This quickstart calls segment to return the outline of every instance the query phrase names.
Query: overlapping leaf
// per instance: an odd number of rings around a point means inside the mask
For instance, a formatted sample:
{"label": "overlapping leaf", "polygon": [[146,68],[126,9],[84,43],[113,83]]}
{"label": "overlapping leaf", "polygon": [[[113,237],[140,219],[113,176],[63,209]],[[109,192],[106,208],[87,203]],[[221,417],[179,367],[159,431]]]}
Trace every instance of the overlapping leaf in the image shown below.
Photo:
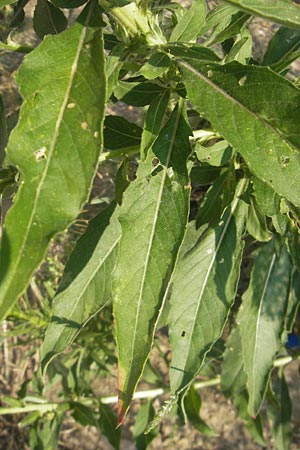
{"label": "overlapping leaf", "polygon": [[[170,310],[168,322],[172,349],[172,359],[170,369],[170,378],[171,388],[174,393],[178,393],[187,388],[199,371],[206,354],[220,336],[227,318],[228,312],[234,300],[239,276],[243,244],[241,238],[244,230],[247,205],[239,198],[245,187],[245,179],[238,186],[235,198],[231,206],[227,208],[219,223],[207,229],[194,245],[179,262],[174,273],[172,292],[170,302]],[[200,229],[200,234],[204,230]]]}
{"label": "overlapping leaf", "polygon": [[189,139],[190,129],[179,105],[173,112],[169,120],[148,152],[146,160],[140,163],[136,180],[129,187],[124,195],[120,216],[122,231],[117,265],[114,277],[114,311],[119,358],[119,421],[123,420],[136,385],[141,375],[151,347],[155,325],[165,290],[175,263],[178,250],[182,240],[186,225],[189,207],[189,182],[186,164],[190,150]]}
{"label": "overlapping leaf", "polygon": [[114,212],[115,204],[112,204],[91,221],[85,233],[79,240],[66,266],[63,279],[58,292],[54,298],[52,312],[52,320],[47,329],[41,352],[42,369],[44,369],[49,360],[66,349],[70,345],[84,325],[106,304],[111,297],[111,275],[114,268],[121,231],[117,216]]}
{"label": "overlapping leaf", "polygon": [[[243,66],[238,63],[231,63],[226,65],[208,64],[201,60],[200,53],[198,59],[187,52],[182,51],[178,63],[183,74],[189,98],[194,108],[212,122],[213,126],[222,134],[233,147],[241,153],[253,173],[271,186],[275,191],[284,196],[296,205],[300,205],[300,179],[299,175],[300,165],[300,136],[298,130],[298,126],[300,118],[300,92],[293,84],[266,68],[251,66]],[[177,48],[176,55],[178,58],[180,53]]]}
{"label": "overlapping leaf", "polygon": [[260,409],[266,390],[268,381],[276,354],[281,345],[281,338],[288,302],[290,287],[290,280],[292,273],[292,264],[287,250],[282,246],[278,255],[274,240],[262,246],[255,260],[249,287],[243,297],[242,305],[237,318],[240,333],[242,340],[244,367],[247,377],[247,384],[249,395],[248,413],[254,417]]}
{"label": "overlapping leaf", "polygon": [[183,16],[173,30],[170,37],[170,42],[177,41],[188,42],[196,39],[199,35],[201,28],[205,22],[206,10],[206,2],[203,0],[193,0],[192,6],[183,14]]}
{"label": "overlapping leaf", "polygon": [[264,17],[269,19],[275,22],[283,24],[292,28],[300,28],[300,7],[295,3],[291,0],[274,0],[270,1],[262,0],[223,0],[229,4],[235,6],[252,14]]}
{"label": "overlapping leaf", "polygon": [[[104,111],[105,92],[104,59],[99,10],[92,1],[81,15],[80,21],[60,35],[47,37],[40,46],[26,57],[17,78],[24,101],[18,125],[12,133],[8,145],[7,156],[9,163],[17,165],[21,175],[21,184],[13,206],[7,215],[2,237],[0,253],[0,319],[4,317],[25,288],[33,272],[42,260],[50,240],[58,231],[63,231],[77,215],[87,198],[96,167],[101,146],[101,128]],[[93,18],[93,27],[88,26]]]}

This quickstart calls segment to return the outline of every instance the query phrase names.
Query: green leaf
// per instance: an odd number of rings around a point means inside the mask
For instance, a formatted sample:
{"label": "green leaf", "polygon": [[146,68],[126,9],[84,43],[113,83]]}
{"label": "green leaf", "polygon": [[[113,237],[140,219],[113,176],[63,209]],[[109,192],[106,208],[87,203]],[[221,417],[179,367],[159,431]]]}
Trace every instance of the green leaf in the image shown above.
{"label": "green leaf", "polygon": [[111,115],[105,117],[104,126],[104,148],[108,150],[117,150],[124,149],[124,153],[129,149],[136,148],[137,153],[138,152],[141,140],[142,129],[133,123],[120,116],[115,116]]}
{"label": "green leaf", "polygon": [[251,32],[245,27],[243,27],[238,37],[228,53],[225,58],[225,62],[228,63],[234,61],[239,62],[243,64],[247,64],[251,58],[252,52],[252,45],[253,47]]}
{"label": "green leaf", "polygon": [[253,173],[271,186],[275,191],[284,196],[296,205],[300,205],[300,177],[298,176],[300,168],[300,136],[297,130],[300,118],[300,92],[293,84],[266,68],[253,66],[243,66],[236,62],[226,65],[206,64],[199,60],[184,57],[185,61],[179,59],[178,63],[184,77],[189,98],[195,109],[202,115],[211,121],[213,125],[235,149],[241,153]]}
{"label": "green leaf", "polygon": [[141,159],[145,159],[148,151],[158,135],[162,127],[164,118],[168,107],[170,95],[170,90],[165,90],[162,94],[158,95],[150,104],[145,119],[141,142]]}
{"label": "green leaf", "polygon": [[238,414],[243,420],[246,427],[255,441],[261,446],[265,447],[266,443],[264,438],[263,429],[263,423],[262,418],[260,414],[255,417],[250,417],[247,411],[248,401],[248,397],[247,392],[244,391],[238,395],[236,395],[233,399],[234,406],[236,407]]}
{"label": "green leaf", "polygon": [[191,151],[189,141],[190,130],[180,104],[173,112],[169,120],[148,152],[146,160],[140,163],[136,179],[125,192],[120,214],[122,230],[117,266],[114,275],[114,311],[119,359],[119,419],[121,423],[127,410],[136,385],[141,375],[152,344],[155,323],[157,319],[166,287],[173,269],[186,226],[189,208],[189,182],[187,168],[187,159]]}
{"label": "green leaf", "polygon": [[234,17],[239,11],[234,7],[227,5],[222,4],[215,7],[207,14],[206,21],[204,25],[200,31],[199,36],[205,36],[211,29],[207,42],[208,45],[224,30],[235,20]]}
{"label": "green leaf", "polygon": [[241,30],[244,25],[248,21],[250,16],[235,10],[234,14],[231,16],[231,20],[225,28],[217,34],[213,33],[205,43],[205,45],[214,45],[218,43],[221,43],[227,40],[232,38],[241,33]]}
{"label": "green leaf", "polygon": [[33,23],[34,29],[37,35],[42,39],[43,39],[45,35],[52,34],[57,34],[61,32],[66,29],[68,22],[62,11],[54,6],[47,0],[38,0],[34,12]]}
{"label": "green leaf", "polygon": [[231,203],[233,199],[236,186],[235,174],[230,170],[221,174],[219,177],[215,179],[202,200],[196,217],[196,227],[198,228],[205,224],[211,224],[220,218],[223,213],[224,209]]}
{"label": "green leaf", "polygon": [[84,426],[95,426],[96,424],[96,418],[93,409],[79,402],[72,402],[72,408],[73,410],[72,415],[76,422],[77,422]]}
{"label": "green leaf", "polygon": [[98,424],[101,431],[106,437],[115,450],[119,450],[120,444],[121,432],[121,428],[117,428],[117,417],[109,406],[104,404],[100,402],[99,405],[100,418],[99,419]]}
{"label": "green leaf", "polygon": [[87,3],[88,0],[51,0],[51,3],[58,8],[76,8],[86,3]]}
{"label": "green leaf", "polygon": [[252,180],[253,186],[253,194],[255,198],[255,202],[261,212],[267,216],[272,218],[273,225],[275,229],[279,234],[284,235],[288,224],[288,218],[286,215],[282,214],[280,205],[281,203],[281,199],[279,195],[267,184],[258,178],[254,176]]}
{"label": "green leaf", "polygon": [[206,185],[211,183],[219,177],[221,171],[219,167],[215,167],[210,165],[207,163],[201,163],[201,165],[199,165],[192,167],[191,174],[191,181],[193,185]]}
{"label": "green leaf", "polygon": [[285,320],[285,330],[286,334],[283,337],[286,343],[287,338],[287,334],[292,332],[293,328],[297,315],[298,310],[300,305],[300,275],[298,271],[294,269],[291,279],[289,294],[288,299],[288,303]]}
{"label": "green leaf", "polygon": [[212,145],[213,146],[205,147],[197,142],[195,146],[195,150],[197,157],[199,161],[206,162],[210,165],[219,167],[229,162],[233,154],[233,150],[228,144],[228,142],[223,140]]}
{"label": "green leaf", "polygon": [[170,66],[170,62],[171,64],[170,58],[164,53],[160,52],[156,51],[158,52],[153,53],[150,58],[142,68],[139,73],[147,79],[151,80],[155,78],[160,77]]}
{"label": "green leaf", "polygon": [[0,164],[1,166],[5,158],[5,149],[7,142],[8,135],[7,128],[7,124],[5,114],[4,104],[3,103],[1,95],[0,98]]}
{"label": "green leaf", "polygon": [[1,8],[10,4],[16,3],[17,0],[0,0],[0,8]]}
{"label": "green leaf", "polygon": [[178,41],[185,42],[194,41],[199,35],[201,28],[205,24],[206,10],[206,0],[193,0],[192,6],[186,11],[175,27],[172,32],[169,40],[172,42]]}
{"label": "green leaf", "polygon": [[179,262],[174,272],[168,323],[169,327],[171,345],[173,353],[170,368],[170,382],[172,391],[176,394],[186,389],[192,382],[199,371],[207,353],[220,336],[227,319],[228,313],[235,297],[239,275],[243,245],[241,238],[244,231],[245,217],[247,210],[247,205],[239,198],[244,190],[246,181],[242,180],[237,189],[235,198],[231,206],[226,209],[219,223],[207,229],[203,234],[201,228],[198,240]]}
{"label": "green leaf", "polygon": [[187,419],[195,429],[196,429],[201,433],[207,436],[218,436],[218,434],[213,430],[202,420],[200,416],[201,402],[201,397],[192,385],[187,393],[184,397],[183,402],[183,407],[184,411],[183,412]]}
{"label": "green leaf", "polygon": [[116,98],[130,105],[137,106],[139,107],[148,105],[159,95],[163,93],[164,89],[163,87],[154,83],[148,82],[139,83],[137,82],[129,82],[121,81],[118,85],[114,90],[114,94]]}
{"label": "green leaf", "polygon": [[4,317],[25,289],[33,272],[42,261],[50,240],[57,232],[62,231],[73,221],[81,209],[88,196],[92,180],[96,170],[101,144],[101,128],[104,112],[105,85],[104,72],[104,58],[102,42],[101,29],[96,27],[91,29],[87,26],[91,16],[100,12],[94,9],[93,1],[83,13],[82,20],[87,25],[76,23],[62,34],[47,37],[40,46],[26,57],[17,78],[24,100],[20,115],[19,123],[10,136],[7,153],[8,162],[18,167],[21,174],[21,184],[13,206],[6,216],[0,250],[0,320]]}
{"label": "green leaf", "polygon": [[44,372],[47,364],[58,354],[64,351],[73,341],[89,320],[106,305],[111,295],[111,274],[114,268],[118,245],[121,233],[120,226],[115,212],[115,204],[113,203],[93,219],[91,221],[85,233],[79,240],[66,266],[61,284],[53,302],[51,323],[49,324],[41,350],[42,369]]}
{"label": "green leaf", "polygon": [[242,343],[238,327],[233,327],[231,332],[226,342],[226,349],[224,353],[223,358],[221,381],[221,388],[223,392],[226,396],[233,397],[240,395],[244,390],[246,386],[246,375],[244,371],[243,357],[242,350]]}
{"label": "green leaf", "polygon": [[114,90],[118,83],[120,71],[123,65],[123,59],[126,48],[125,44],[118,44],[113,46],[111,53],[107,56],[106,61],[106,68],[107,86],[106,99],[108,102]]}
{"label": "green leaf", "polygon": [[272,434],[275,442],[276,450],[285,450],[289,449],[291,445],[292,431],[291,427],[292,405],[287,384],[284,375],[283,370],[280,369],[273,385],[274,393],[273,392],[274,397],[273,401],[268,404],[267,412],[272,424]]}
{"label": "green leaf", "polygon": [[272,237],[272,233],[268,229],[266,223],[266,218],[261,212],[256,203],[253,197],[251,195],[250,202],[249,211],[247,221],[247,230],[249,234],[257,240],[261,242],[265,242],[269,241]]}
{"label": "green leaf", "polygon": [[152,404],[153,400],[147,400],[146,403],[142,404],[137,414],[133,430],[133,435],[135,443],[137,450],[146,450],[151,442],[155,437],[158,433],[158,427],[153,428],[149,433],[145,434],[145,431],[149,423],[153,420],[155,415],[155,411]]}
{"label": "green leaf", "polygon": [[251,14],[261,16],[270,20],[287,26],[293,28],[300,29],[300,9],[298,5],[289,0],[274,0],[270,3],[265,0],[223,0],[229,4],[235,6]]}
{"label": "green leaf", "polygon": [[247,385],[249,393],[249,400],[248,411],[251,416],[255,416],[258,412],[263,401],[276,354],[281,345],[281,337],[288,300],[292,267],[291,261],[287,251],[283,245],[277,256],[274,239],[268,243],[263,245],[256,256],[249,286],[242,299],[242,304],[237,317],[243,348],[244,367],[247,377]]}
{"label": "green leaf", "polygon": [[262,65],[270,66],[271,65],[278,64],[282,59],[286,59],[287,55],[292,53],[299,49],[300,45],[300,31],[284,27],[280,27],[280,28],[274,35],[270,41],[267,50],[264,55]]}

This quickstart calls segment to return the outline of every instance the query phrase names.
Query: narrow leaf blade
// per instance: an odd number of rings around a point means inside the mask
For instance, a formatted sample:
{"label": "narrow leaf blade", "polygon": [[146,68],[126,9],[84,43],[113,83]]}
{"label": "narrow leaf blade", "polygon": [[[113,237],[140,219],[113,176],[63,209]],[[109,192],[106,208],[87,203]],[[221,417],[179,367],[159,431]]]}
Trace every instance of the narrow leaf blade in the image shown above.
{"label": "narrow leaf blade", "polygon": [[292,268],[291,260],[286,249],[283,245],[278,256],[276,254],[275,244],[273,240],[262,246],[255,260],[249,286],[243,297],[242,305],[237,318],[240,333],[242,340],[244,367],[247,377],[247,384],[249,395],[248,413],[252,416],[256,416],[263,401],[274,359],[281,345],[281,338],[287,306]]}
{"label": "narrow leaf blade", "polygon": [[289,27],[300,29],[300,8],[297,4],[292,1],[282,0],[273,0],[272,2],[268,2],[264,0],[223,0],[229,4],[235,6],[241,9],[254,15],[262,16],[275,22],[280,23]]}
{"label": "narrow leaf blade", "polygon": [[113,203],[91,221],[85,233],[79,240],[66,266],[63,278],[58,292],[53,301],[52,319],[47,329],[41,351],[42,368],[45,372],[46,365],[58,354],[62,352],[69,346],[86,323],[102,308],[106,305],[111,296],[111,274],[114,269],[120,235],[120,226],[115,211],[115,204]]}
{"label": "narrow leaf blade", "polygon": [[18,125],[12,133],[8,145],[7,156],[9,163],[16,165],[21,173],[21,184],[13,206],[7,215],[2,237],[0,253],[0,320],[4,317],[24,290],[32,274],[43,258],[50,240],[58,231],[63,231],[78,214],[87,198],[96,167],[101,147],[101,127],[104,114],[105,85],[104,68],[104,57],[101,28],[97,27],[89,28],[88,24],[94,13],[94,1],[83,12],[82,20],[61,34],[54,36],[48,36],[38,48],[27,56],[18,75],[18,80],[24,101]]}
{"label": "narrow leaf blade", "polygon": [[231,206],[226,210],[219,223],[209,228],[200,240],[185,255],[178,264],[174,274],[172,292],[170,302],[169,324],[171,346],[173,351],[170,369],[170,381],[172,391],[176,394],[186,389],[191,383],[199,371],[207,353],[220,336],[227,318],[228,313],[235,297],[240,268],[243,245],[241,239],[244,229],[247,205],[239,199],[245,187],[245,179],[237,187],[236,197]]}
{"label": "narrow leaf blade", "polygon": [[205,24],[206,8],[206,2],[203,0],[193,0],[192,6],[186,11],[181,19],[175,27],[172,32],[170,39],[171,42],[178,41],[187,42],[195,40],[199,35],[201,28]]}
{"label": "narrow leaf blade", "polygon": [[[125,193],[120,215],[122,230],[117,266],[114,276],[114,311],[119,359],[119,420],[122,421],[127,410],[136,385],[141,375],[151,347],[155,325],[165,290],[176,260],[178,250],[182,240],[187,221],[189,206],[189,182],[186,164],[190,151],[189,136],[190,130],[179,106],[174,111],[149,152],[145,161],[140,163],[136,179]],[[158,162],[157,167],[152,165]]]}
{"label": "narrow leaf blade", "polygon": [[217,64],[204,64],[200,59],[186,57],[179,60],[178,62],[184,76],[188,95],[195,109],[211,121],[213,125],[244,158],[253,173],[267,183],[277,192],[298,206],[300,202],[300,180],[299,175],[300,165],[298,124],[300,119],[300,91],[288,81],[264,67],[248,66],[243,66],[238,63],[232,63],[221,66]]}

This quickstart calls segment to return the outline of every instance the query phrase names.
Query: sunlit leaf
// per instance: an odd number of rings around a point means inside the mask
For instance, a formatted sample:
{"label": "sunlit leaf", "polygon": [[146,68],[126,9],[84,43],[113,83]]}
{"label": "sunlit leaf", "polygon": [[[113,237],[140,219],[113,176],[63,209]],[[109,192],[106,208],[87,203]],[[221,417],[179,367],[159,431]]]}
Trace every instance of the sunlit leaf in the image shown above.
{"label": "sunlit leaf", "polygon": [[289,254],[283,245],[277,255],[274,239],[268,243],[263,245],[255,259],[249,287],[243,296],[242,303],[237,319],[242,340],[244,367],[247,377],[247,386],[249,393],[249,400],[248,411],[251,416],[255,416],[258,412],[263,401],[274,359],[281,345],[281,335],[287,307],[292,267]]}
{"label": "sunlit leaf", "polygon": [[170,367],[170,377],[171,389],[175,393],[185,390],[191,383],[199,371],[207,353],[220,336],[224,327],[229,310],[235,298],[240,269],[243,244],[241,238],[244,230],[247,205],[239,198],[245,188],[245,179],[238,186],[235,199],[230,207],[226,210],[218,223],[212,226],[198,236],[198,240],[179,262],[175,270],[170,302],[170,309],[168,321],[172,351],[172,359]]}
{"label": "sunlit leaf", "polygon": [[120,226],[114,211],[116,204],[112,204],[94,218],[90,223],[85,233],[79,240],[66,266],[63,278],[58,292],[53,301],[51,322],[47,328],[45,338],[41,349],[42,369],[44,370],[46,366],[53,357],[62,352],[70,345],[83,327],[97,312],[106,305],[111,296],[111,274],[114,269],[120,235]]}
{"label": "sunlit leaf", "polygon": [[101,128],[104,112],[105,86],[104,71],[104,59],[101,30],[98,26],[89,29],[88,24],[95,12],[95,3],[91,2],[83,13],[81,20],[59,35],[47,37],[40,46],[26,57],[17,78],[24,101],[21,111],[18,125],[12,132],[8,145],[7,156],[9,163],[14,164],[19,168],[21,176],[20,187],[13,206],[7,215],[2,237],[0,253],[0,319],[6,315],[26,287],[32,274],[44,257],[49,241],[57,232],[62,231],[75,219],[87,198],[96,168],[101,147]]}
{"label": "sunlit leaf", "polygon": [[119,420],[122,421],[127,410],[136,385],[141,375],[151,347],[155,325],[165,290],[175,263],[179,247],[185,231],[189,207],[189,182],[187,168],[187,159],[191,150],[189,140],[190,129],[179,105],[174,111],[169,120],[148,152],[146,160],[140,163],[136,179],[128,188],[124,196],[120,214],[122,230],[117,266],[114,275],[114,311],[119,358]]}

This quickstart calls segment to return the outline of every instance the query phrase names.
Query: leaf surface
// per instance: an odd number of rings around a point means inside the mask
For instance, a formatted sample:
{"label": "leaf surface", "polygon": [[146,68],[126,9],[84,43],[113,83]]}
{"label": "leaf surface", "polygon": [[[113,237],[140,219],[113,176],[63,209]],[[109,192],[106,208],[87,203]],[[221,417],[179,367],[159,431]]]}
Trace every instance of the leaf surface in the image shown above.
{"label": "leaf surface", "polygon": [[253,173],[267,183],[277,192],[298,206],[300,202],[300,179],[299,175],[300,165],[300,136],[298,130],[298,126],[300,119],[300,91],[288,81],[264,67],[248,66],[243,66],[236,62],[225,65],[212,64],[206,64],[195,57],[188,56],[180,58],[178,62],[183,74],[189,98],[194,108],[212,122],[213,126],[221,133],[233,147],[241,153]]}
{"label": "leaf surface", "polygon": [[259,252],[255,259],[249,287],[243,296],[241,308],[237,317],[237,321],[242,341],[244,366],[247,377],[247,384],[249,395],[248,413],[252,416],[256,416],[261,406],[266,390],[268,381],[276,354],[281,345],[281,335],[288,303],[288,299],[290,287],[290,280],[292,272],[292,264],[288,253],[284,246],[281,247],[279,255],[276,254],[274,239],[261,247]]}
{"label": "leaf surface", "polygon": [[7,153],[8,163],[18,166],[21,176],[20,187],[13,206],[6,216],[0,251],[0,320],[4,317],[24,290],[32,274],[42,260],[50,240],[57,232],[62,231],[75,219],[87,198],[96,168],[102,141],[101,131],[104,112],[105,86],[103,45],[101,29],[97,24],[89,29],[88,24],[94,14],[95,3],[93,1],[82,14],[80,21],[61,34],[47,37],[40,46],[26,57],[17,78],[24,101],[17,126],[10,136]]}
{"label": "leaf surface", "polygon": [[112,204],[94,218],[90,223],[85,233],[79,240],[66,266],[60,287],[53,301],[52,314],[52,319],[47,329],[41,351],[42,369],[45,370],[46,364],[58,354],[64,351],[73,341],[79,332],[91,318],[105,306],[111,297],[111,274],[114,268],[121,231],[117,216],[114,212],[115,204]]}
{"label": "leaf surface", "polygon": [[61,10],[57,8],[51,3],[47,0],[38,0],[34,12],[33,23],[34,29],[37,35],[42,39],[45,35],[50,34],[57,34],[66,29],[68,22],[65,16]]}
{"label": "leaf surface", "polygon": [[169,40],[172,42],[177,41],[187,42],[195,40],[199,35],[199,31],[205,22],[206,10],[206,2],[203,0],[193,0],[191,7],[186,11],[175,27],[172,32]]}
{"label": "leaf surface", "polygon": [[189,208],[189,181],[186,163],[190,152],[189,136],[190,129],[179,105],[173,112],[169,120],[148,152],[146,160],[140,163],[136,179],[125,192],[120,214],[122,232],[117,265],[114,276],[114,311],[119,359],[119,420],[122,421],[127,410],[136,385],[141,375],[152,344],[155,323],[157,319],[163,296],[176,260],[178,250],[182,240],[186,226]]}
{"label": "leaf surface", "polygon": [[179,262],[174,273],[172,291],[170,301],[170,309],[168,321],[172,351],[172,359],[170,369],[170,380],[172,392],[178,394],[189,386],[199,371],[206,355],[221,334],[230,308],[234,300],[238,283],[243,244],[241,239],[244,229],[247,206],[240,198],[246,183],[244,179],[238,186],[235,199],[224,213],[219,223],[207,229],[194,245]]}
{"label": "leaf surface", "polygon": [[233,6],[235,6],[251,14],[261,16],[271,20],[275,22],[280,23],[289,27],[294,28],[300,28],[300,7],[295,3],[291,0],[272,0],[271,2],[264,0],[223,0],[227,3]]}
{"label": "leaf surface", "polygon": [[162,94],[157,96],[150,104],[146,114],[142,136],[141,143],[141,158],[145,159],[148,151],[158,135],[162,127],[164,115],[165,115],[168,106],[170,95],[169,90],[165,90]]}
{"label": "leaf surface", "polygon": [[267,413],[272,423],[272,433],[275,442],[276,450],[285,450],[291,448],[292,436],[291,422],[292,410],[292,404],[287,383],[282,369],[280,369],[273,385],[274,393],[273,392],[274,397],[272,402],[268,406]]}

